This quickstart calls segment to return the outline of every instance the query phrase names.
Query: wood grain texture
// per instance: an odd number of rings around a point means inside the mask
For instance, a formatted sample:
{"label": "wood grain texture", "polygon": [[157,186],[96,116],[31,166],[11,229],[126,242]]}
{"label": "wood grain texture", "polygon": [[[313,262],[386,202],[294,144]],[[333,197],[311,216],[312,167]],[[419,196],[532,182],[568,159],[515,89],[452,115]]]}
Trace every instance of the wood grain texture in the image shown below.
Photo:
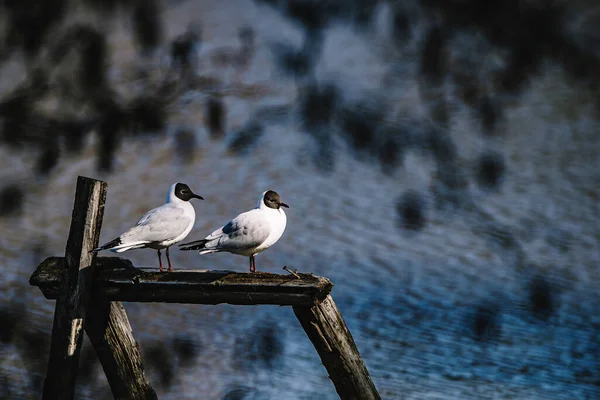
{"label": "wood grain texture", "polygon": [[65,254],[63,269],[63,278],[56,292],[60,293],[57,297],[52,332],[52,336],[48,368],[43,390],[42,400],[65,399],[73,399],[80,352],[87,305],[91,289],[95,255],[89,251],[98,245],[106,197],[107,186],[105,182],[78,176],[72,219]]}
{"label": "wood grain texture", "polygon": [[293,307],[294,313],[309,337],[320,357],[323,364],[327,370],[339,396],[343,400],[379,400],[380,396],[375,387],[351,335],[332,297],[328,295],[322,302],[312,307]]}
{"label": "wood grain texture", "polygon": [[[242,305],[270,304],[288,306],[312,306],[324,299],[331,291],[333,285],[327,278],[315,276],[311,274],[298,274],[300,279],[291,274],[239,273],[224,271],[177,270],[170,272],[149,271],[136,268],[127,260],[116,257],[98,257],[96,261],[98,266],[93,285],[94,294],[113,301],[215,304],[224,303]],[[30,278],[30,284],[39,287],[47,298],[53,299],[57,298],[60,286],[66,275],[63,265],[66,259],[58,257],[50,257],[43,261]]]}
{"label": "wood grain texture", "polygon": [[89,306],[85,330],[94,348],[105,373],[115,399],[138,400],[154,400],[158,398],[150,384],[144,372],[139,346],[133,336],[131,327],[125,310],[120,302],[112,302],[99,298],[93,298]]}

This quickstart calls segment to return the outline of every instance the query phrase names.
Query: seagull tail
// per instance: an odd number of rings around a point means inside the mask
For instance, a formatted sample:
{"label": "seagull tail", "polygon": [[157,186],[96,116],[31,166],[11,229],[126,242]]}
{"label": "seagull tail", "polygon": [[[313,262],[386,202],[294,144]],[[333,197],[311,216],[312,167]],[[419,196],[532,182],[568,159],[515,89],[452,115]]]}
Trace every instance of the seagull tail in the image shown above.
{"label": "seagull tail", "polygon": [[100,251],[102,250],[106,250],[114,248],[122,244],[120,237],[114,239],[99,247],[92,250],[90,251],[95,253]]}
{"label": "seagull tail", "polygon": [[205,246],[208,241],[209,240],[203,239],[201,240],[195,241],[182,244],[179,245],[180,249],[181,250],[185,251],[190,250],[201,250],[205,249]]}

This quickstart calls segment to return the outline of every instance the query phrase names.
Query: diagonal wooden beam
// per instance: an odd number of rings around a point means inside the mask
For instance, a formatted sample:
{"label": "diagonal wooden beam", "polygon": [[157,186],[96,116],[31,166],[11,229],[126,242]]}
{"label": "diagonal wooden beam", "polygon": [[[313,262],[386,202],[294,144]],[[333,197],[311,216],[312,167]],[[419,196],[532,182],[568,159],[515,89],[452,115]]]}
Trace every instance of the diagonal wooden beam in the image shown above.
{"label": "diagonal wooden beam", "polygon": [[115,399],[140,400],[157,400],[157,396],[146,377],[138,344],[133,336],[132,330],[125,310],[120,302],[111,302],[102,298],[94,297],[90,302],[85,330],[94,348],[105,373]]}
{"label": "diagonal wooden beam", "polygon": [[360,355],[352,336],[331,296],[327,296],[325,300],[312,307],[293,307],[294,313],[310,339],[321,359],[322,363],[326,368],[341,400],[381,400],[380,396]]}

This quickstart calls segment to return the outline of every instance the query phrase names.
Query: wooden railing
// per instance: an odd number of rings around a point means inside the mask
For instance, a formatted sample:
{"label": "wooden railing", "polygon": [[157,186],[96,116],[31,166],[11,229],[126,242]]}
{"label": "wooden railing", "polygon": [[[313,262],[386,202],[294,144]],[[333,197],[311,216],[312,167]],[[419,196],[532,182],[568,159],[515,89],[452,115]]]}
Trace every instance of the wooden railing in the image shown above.
{"label": "wooden railing", "polygon": [[298,273],[284,275],[263,273],[238,273],[226,271],[180,270],[168,273],[135,268],[130,261],[115,257],[98,257],[91,252],[98,244],[107,190],[107,183],[79,176],[71,225],[64,257],[50,257],[42,262],[30,278],[30,283],[39,288],[47,299],[56,299],[56,304],[48,366],[42,400],[73,399],[84,330],[88,335],[103,368],[115,399],[157,400],[157,395],[145,375],[138,344],[135,340],[122,302],[148,302],[253,305],[267,304],[291,307],[318,353],[341,399],[370,400],[380,398],[350,333],[330,294],[334,285],[326,278]]}

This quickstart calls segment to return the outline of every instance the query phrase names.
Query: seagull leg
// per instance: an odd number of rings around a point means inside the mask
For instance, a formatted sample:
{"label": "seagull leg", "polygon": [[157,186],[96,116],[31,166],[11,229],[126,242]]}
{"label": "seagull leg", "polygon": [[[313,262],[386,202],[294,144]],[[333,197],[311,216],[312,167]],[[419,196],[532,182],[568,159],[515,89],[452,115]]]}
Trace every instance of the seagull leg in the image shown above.
{"label": "seagull leg", "polygon": [[166,250],[166,255],[168,263],[168,272],[172,272],[173,271],[170,260],[169,255],[169,247],[167,247]]}
{"label": "seagull leg", "polygon": [[254,255],[250,256],[250,272],[254,273],[255,271],[256,273],[256,269]]}
{"label": "seagull leg", "polygon": [[161,255],[160,249],[157,250],[159,262],[159,268],[160,272],[163,272],[162,260]]}

